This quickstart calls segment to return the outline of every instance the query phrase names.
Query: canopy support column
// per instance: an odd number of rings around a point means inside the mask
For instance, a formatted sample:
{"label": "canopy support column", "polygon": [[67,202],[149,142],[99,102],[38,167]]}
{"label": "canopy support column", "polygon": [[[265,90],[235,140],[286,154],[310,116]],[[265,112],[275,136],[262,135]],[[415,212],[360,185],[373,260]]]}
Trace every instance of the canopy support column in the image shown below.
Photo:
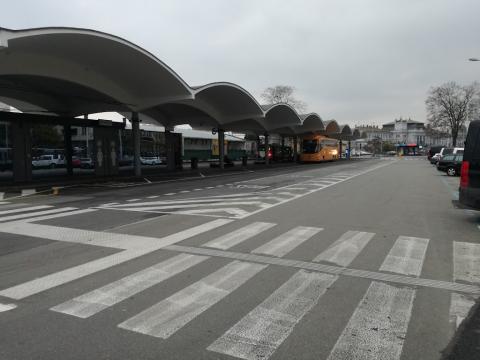
{"label": "canopy support column", "polygon": [[284,155],[285,141],[285,136],[282,135],[281,138],[281,160],[283,163],[284,159]]}
{"label": "canopy support column", "polygon": [[339,143],[339,152],[338,156],[340,160],[342,157],[342,140],[340,140]]}
{"label": "canopy support column", "polygon": [[352,159],[351,158],[351,142],[349,139],[348,144],[348,160]]}
{"label": "canopy support column", "polygon": [[73,175],[73,171],[72,152],[73,152],[72,145],[72,136],[71,125],[64,125],[64,133],[65,153],[65,157],[67,173],[70,177],[71,176]]}
{"label": "canopy support column", "polygon": [[225,154],[224,141],[224,130],[222,129],[218,129],[218,136],[219,156],[219,165],[220,169],[224,169],[224,158]]}
{"label": "canopy support column", "polygon": [[298,160],[298,138],[296,135],[293,139],[293,158],[294,162],[297,162]]}
{"label": "canopy support column", "polygon": [[32,180],[32,167],[31,144],[30,124],[24,121],[12,121],[11,126],[13,138],[13,160],[13,170],[14,182],[24,182]]}
{"label": "canopy support column", "polygon": [[140,140],[141,142],[140,133],[140,121],[137,112],[132,112],[132,130],[134,157],[134,175],[137,176],[141,176],[141,171],[140,150]]}
{"label": "canopy support column", "polygon": [[265,140],[265,165],[268,166],[269,164],[269,159],[268,155],[269,151],[269,134],[267,133],[266,132],[264,136]]}
{"label": "canopy support column", "polygon": [[174,139],[173,128],[169,128],[165,127],[165,144],[166,148],[167,166],[167,170],[170,171],[174,171],[176,168],[176,163],[175,144]]}

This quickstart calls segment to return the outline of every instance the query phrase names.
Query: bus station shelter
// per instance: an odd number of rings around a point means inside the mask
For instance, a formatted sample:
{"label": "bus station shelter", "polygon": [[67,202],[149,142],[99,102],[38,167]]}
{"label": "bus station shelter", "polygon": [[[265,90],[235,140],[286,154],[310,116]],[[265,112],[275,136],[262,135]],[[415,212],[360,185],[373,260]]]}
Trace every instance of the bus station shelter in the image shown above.
{"label": "bus station shelter", "polygon": [[[289,104],[262,105],[245,89],[233,83],[218,82],[200,86],[191,86],[152,53],[122,38],[109,34],[87,29],[50,27],[18,30],[0,28],[0,102],[14,107],[18,112],[0,111],[0,123],[5,124],[4,139],[0,146],[4,168],[11,167],[14,182],[27,182],[32,180],[32,163],[36,157],[35,150],[47,148],[41,144],[32,145],[36,138],[31,134],[43,132],[44,138],[49,136],[64,144],[64,166],[68,175],[73,175],[74,157],[77,132],[93,132],[92,141],[85,146],[93,153],[93,171],[96,176],[113,176],[119,173],[119,152],[124,144],[117,132],[125,128],[125,123],[91,118],[91,114],[114,112],[121,114],[131,123],[131,139],[124,139],[132,149],[133,174],[141,177],[140,122],[162,125],[165,129],[165,143],[168,169],[175,170],[178,151],[178,135],[173,133],[175,126],[187,124],[194,129],[211,131],[218,135],[218,143],[223,144],[225,131],[264,136],[266,144],[271,133],[293,138],[296,144],[298,136],[307,133],[322,133],[339,138],[354,136],[348,126],[340,127],[336,121],[324,122],[317,113],[300,115]],[[57,135],[46,129],[46,125],[62,129]],[[219,163],[223,169],[223,147],[220,146]],[[54,148],[51,153],[56,156]]]}

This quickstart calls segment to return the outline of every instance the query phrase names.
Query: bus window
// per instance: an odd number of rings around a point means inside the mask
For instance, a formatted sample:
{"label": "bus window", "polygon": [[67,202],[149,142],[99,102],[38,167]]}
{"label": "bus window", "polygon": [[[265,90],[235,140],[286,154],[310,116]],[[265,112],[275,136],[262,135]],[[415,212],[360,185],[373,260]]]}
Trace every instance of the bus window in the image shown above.
{"label": "bus window", "polygon": [[317,150],[318,140],[314,139],[304,139],[303,142],[303,153],[315,153],[319,150]]}

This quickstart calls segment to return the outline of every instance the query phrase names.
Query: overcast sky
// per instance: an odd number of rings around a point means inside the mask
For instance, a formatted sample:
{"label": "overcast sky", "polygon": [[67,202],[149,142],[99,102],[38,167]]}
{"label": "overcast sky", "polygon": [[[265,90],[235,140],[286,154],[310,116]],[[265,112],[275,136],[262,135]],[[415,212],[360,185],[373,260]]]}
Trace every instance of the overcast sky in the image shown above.
{"label": "overcast sky", "polygon": [[50,26],[84,27],[107,32],[125,38],[150,51],[171,67],[190,85],[198,85],[216,81],[229,81],[241,85],[258,98],[264,88],[278,84],[293,85],[297,90],[297,96],[308,104],[308,111],[315,111],[324,119],[336,118],[340,123],[359,124],[380,124],[401,116],[423,121],[426,115],[424,102],[429,87],[449,81],[468,83],[480,79],[480,62],[467,62],[468,57],[480,57],[480,0],[298,0],[294,1],[228,0],[169,1],[165,0],[70,0],[1,1],[0,26],[13,29]]}

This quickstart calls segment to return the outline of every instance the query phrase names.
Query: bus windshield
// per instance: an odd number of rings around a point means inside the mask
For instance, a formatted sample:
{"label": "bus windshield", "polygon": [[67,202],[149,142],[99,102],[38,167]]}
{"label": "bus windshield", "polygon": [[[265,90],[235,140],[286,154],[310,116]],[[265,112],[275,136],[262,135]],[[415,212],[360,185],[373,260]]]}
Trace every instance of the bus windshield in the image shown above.
{"label": "bus windshield", "polygon": [[303,153],[313,153],[317,152],[317,148],[318,142],[316,139],[304,139],[303,142]]}

